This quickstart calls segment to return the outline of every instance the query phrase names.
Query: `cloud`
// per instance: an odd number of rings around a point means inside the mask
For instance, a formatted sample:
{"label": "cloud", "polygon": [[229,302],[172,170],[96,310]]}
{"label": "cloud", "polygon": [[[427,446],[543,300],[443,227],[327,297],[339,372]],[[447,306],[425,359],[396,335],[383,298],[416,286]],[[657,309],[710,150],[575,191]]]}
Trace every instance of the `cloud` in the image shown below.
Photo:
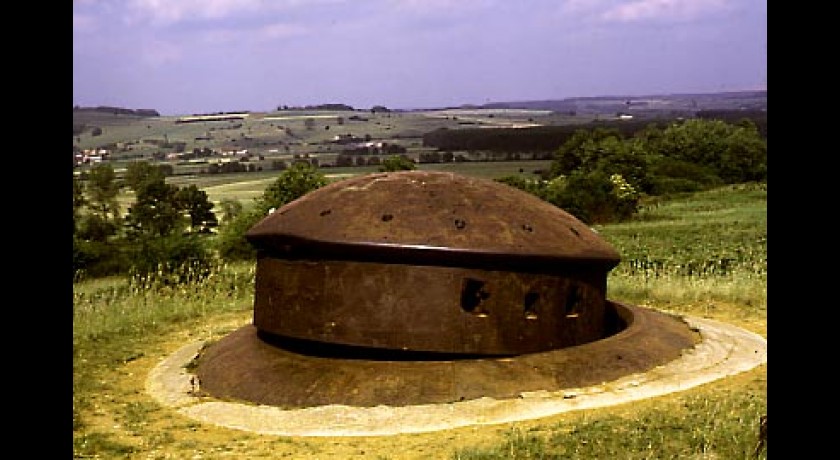
{"label": "cloud", "polygon": [[127,12],[126,21],[130,23],[147,22],[158,25],[169,25],[185,21],[204,20],[216,20],[236,16],[261,16],[268,13],[301,8],[306,8],[326,3],[344,2],[346,0],[176,0],[129,0],[127,4]]}
{"label": "cloud", "polygon": [[305,35],[310,32],[309,28],[297,24],[278,22],[261,26],[254,29],[228,28],[216,28],[204,31],[200,33],[199,38],[202,43],[213,45],[218,45],[236,43],[240,44],[270,41]]}
{"label": "cloud", "polygon": [[143,62],[152,67],[160,67],[180,60],[183,54],[181,48],[174,44],[168,42],[157,40],[153,40],[142,47],[140,51],[140,55]]}
{"label": "cloud", "polygon": [[232,14],[256,10],[264,3],[260,0],[181,0],[177,1],[157,0],[129,0],[127,7],[128,11],[127,21],[131,23],[148,21],[155,24],[167,25],[189,19],[218,19]]}
{"label": "cloud", "polygon": [[307,28],[296,24],[280,23],[274,23],[261,27],[257,32],[257,36],[262,39],[267,40],[303,35],[309,32]]}
{"label": "cloud", "polygon": [[604,0],[566,0],[560,7],[564,12],[569,13],[573,13],[585,11],[589,11],[595,9],[601,9],[603,6]]}
{"label": "cloud", "polygon": [[680,21],[691,20],[707,15],[729,9],[729,0],[634,0],[610,8],[600,17],[604,20],[611,22],[629,22],[655,20],[676,20]]}
{"label": "cloud", "polygon": [[73,13],[73,28],[74,32],[90,32],[96,29],[96,23],[95,19],[91,16],[82,14]]}
{"label": "cloud", "polygon": [[441,13],[450,14],[454,14],[473,11],[490,8],[496,4],[496,0],[390,0],[386,3],[395,9],[415,14],[437,14]]}

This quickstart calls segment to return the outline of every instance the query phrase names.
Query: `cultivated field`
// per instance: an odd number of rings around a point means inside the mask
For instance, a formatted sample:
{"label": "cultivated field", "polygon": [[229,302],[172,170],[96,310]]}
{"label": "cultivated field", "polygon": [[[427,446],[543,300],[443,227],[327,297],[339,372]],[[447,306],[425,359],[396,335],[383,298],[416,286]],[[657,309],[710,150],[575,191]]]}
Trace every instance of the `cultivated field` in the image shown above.
{"label": "cultivated field", "polygon": [[[167,183],[181,187],[193,185],[206,192],[209,200],[214,204],[214,212],[221,212],[221,200],[237,200],[246,208],[252,204],[254,199],[261,196],[266,187],[279,177],[280,171],[261,171],[250,173],[220,174],[213,175],[201,174],[172,176],[167,178]],[[521,175],[527,177],[536,177],[536,171],[546,169],[551,165],[551,160],[527,160],[525,161],[515,161],[425,164],[418,165],[418,170],[445,171],[491,179],[514,175]],[[377,166],[318,168],[330,182],[362,174],[372,173],[378,171]],[[134,195],[129,189],[123,189],[117,199],[123,213],[134,203]]]}
{"label": "cultivated field", "polygon": [[[441,128],[454,129],[469,127],[499,127],[585,123],[592,120],[591,116],[572,117],[539,110],[495,111],[472,112],[468,115],[441,110],[418,112],[318,111],[284,110],[279,112],[253,113],[240,119],[210,119],[185,123],[179,121],[186,117],[165,116],[157,117],[138,117],[133,115],[78,112],[74,114],[74,124],[86,127],[74,137],[74,146],[83,150],[105,148],[110,151],[110,161],[119,172],[128,162],[142,160],[151,161],[153,155],[167,155],[180,150],[184,152],[207,149],[219,152],[248,152],[250,164],[265,170],[270,169],[273,161],[291,161],[298,157],[317,160],[324,164],[334,163],[335,157],[348,146],[335,140],[340,136],[352,136],[355,142],[382,142],[404,147],[410,157],[415,158],[421,153],[435,150],[424,147],[422,138],[425,133]],[[199,172],[211,163],[225,161],[221,156],[185,161],[170,159],[165,162],[174,165],[176,173]],[[100,127],[102,133],[93,131],[93,127]]]}

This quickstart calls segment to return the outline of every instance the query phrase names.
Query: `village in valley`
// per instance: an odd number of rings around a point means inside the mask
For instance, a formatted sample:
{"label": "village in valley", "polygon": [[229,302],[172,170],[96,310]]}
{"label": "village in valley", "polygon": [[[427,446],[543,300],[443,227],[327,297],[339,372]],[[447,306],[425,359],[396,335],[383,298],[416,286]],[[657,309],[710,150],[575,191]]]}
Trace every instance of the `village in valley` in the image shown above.
{"label": "village in valley", "polygon": [[433,140],[445,134],[464,129],[479,133],[488,129],[515,130],[523,135],[552,127],[568,130],[600,123],[608,127],[616,123],[640,126],[651,122],[673,120],[726,112],[731,117],[766,118],[766,90],[735,93],[634,97],[575,98],[557,101],[502,102],[483,105],[404,110],[377,106],[362,110],[342,104],[325,104],[301,107],[280,106],[269,112],[238,111],[183,115],[161,115],[156,110],[107,107],[74,107],[73,167],[77,174],[98,163],[110,162],[118,173],[131,161],[149,161],[164,166],[170,175],[211,174],[229,172],[250,172],[282,169],[296,162],[306,162],[322,168],[378,165],[386,156],[403,155],[417,163],[550,159],[551,151],[525,151],[503,154],[480,148],[444,149]]}

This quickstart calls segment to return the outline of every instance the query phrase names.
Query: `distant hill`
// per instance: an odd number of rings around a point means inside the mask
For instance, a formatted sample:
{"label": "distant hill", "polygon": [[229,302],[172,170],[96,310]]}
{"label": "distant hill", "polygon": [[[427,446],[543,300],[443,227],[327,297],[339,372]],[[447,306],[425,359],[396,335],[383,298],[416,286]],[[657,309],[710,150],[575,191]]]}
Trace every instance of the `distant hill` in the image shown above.
{"label": "distant hill", "polygon": [[129,120],[136,120],[153,117],[160,117],[159,112],[153,109],[131,109],[107,106],[87,107],[73,106],[73,135],[76,136],[85,132],[101,132],[101,128],[106,126],[123,125]]}
{"label": "distant hill", "polygon": [[767,90],[743,91],[712,93],[664,94],[660,95],[576,97],[557,100],[543,100],[494,102],[472,107],[491,109],[515,109],[548,110],[561,113],[590,114],[614,114],[618,112],[649,114],[653,112],[666,113],[673,115],[687,114],[692,115],[699,111],[730,110],[766,111],[767,103]]}
{"label": "distant hill", "polygon": [[103,114],[126,115],[132,115],[144,117],[159,117],[160,115],[158,111],[153,109],[130,109],[118,107],[105,106],[85,107],[73,106],[74,115],[80,113],[94,113]]}

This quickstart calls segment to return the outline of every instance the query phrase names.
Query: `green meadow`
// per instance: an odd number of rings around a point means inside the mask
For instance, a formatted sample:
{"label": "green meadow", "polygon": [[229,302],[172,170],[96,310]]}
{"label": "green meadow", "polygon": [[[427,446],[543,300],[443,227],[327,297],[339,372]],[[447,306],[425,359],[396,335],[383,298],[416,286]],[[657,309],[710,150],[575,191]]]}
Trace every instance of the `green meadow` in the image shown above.
{"label": "green meadow", "polygon": [[[219,263],[208,278],[199,284],[147,289],[119,277],[82,281],[73,286],[73,458],[141,458],[448,459],[766,459],[766,446],[759,446],[759,419],[767,413],[767,365],[680,392],[622,405],[569,412],[537,420],[496,425],[482,425],[437,432],[379,437],[302,438],[263,435],[202,424],[157,403],[145,390],[145,378],[155,365],[188,341],[218,339],[252,320],[255,265],[251,262]],[[633,221],[594,227],[623,256],[608,278],[609,299],[735,324],[767,338],[767,188],[765,183],[730,186],[647,201]],[[246,204],[276,177],[277,171],[223,176],[178,176],[167,179],[182,186],[194,182],[215,202],[234,198]],[[451,171],[491,178],[514,174],[530,174],[549,162],[515,162],[424,165],[419,169],[451,167]],[[333,180],[344,178],[330,174],[359,174],[375,171],[375,167],[323,170]]]}

